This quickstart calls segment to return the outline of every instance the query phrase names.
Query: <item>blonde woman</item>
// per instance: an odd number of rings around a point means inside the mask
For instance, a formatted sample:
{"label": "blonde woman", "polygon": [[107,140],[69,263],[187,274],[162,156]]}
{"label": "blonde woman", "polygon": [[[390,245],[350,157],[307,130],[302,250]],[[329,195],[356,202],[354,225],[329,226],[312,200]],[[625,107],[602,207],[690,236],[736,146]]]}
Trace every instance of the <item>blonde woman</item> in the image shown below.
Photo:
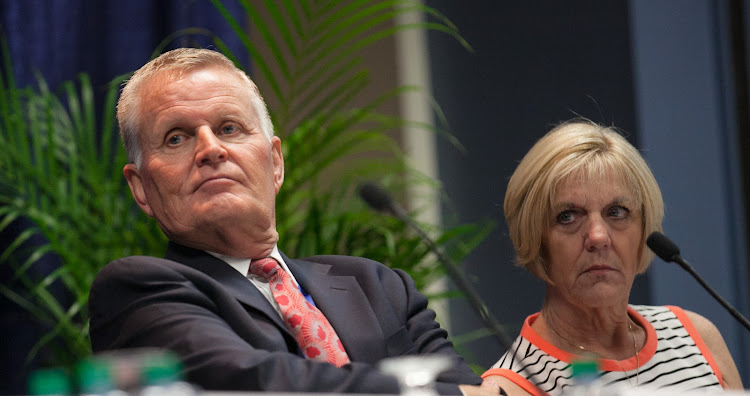
{"label": "blonde woman", "polygon": [[537,142],[522,160],[509,181],[504,203],[505,216],[519,265],[546,282],[546,294],[540,312],[529,316],[513,345],[483,377],[497,381],[510,395],[560,395],[571,383],[571,363],[579,356],[594,356],[599,362],[602,383],[634,387],[673,387],[678,390],[743,388],[737,369],[720,333],[710,321],[695,313],[671,306],[635,306],[628,303],[634,277],[648,268],[653,256],[645,244],[648,234],[662,229],[663,203],[658,184],[639,152],[613,128],[600,126],[587,120],[574,120],[557,126]]}

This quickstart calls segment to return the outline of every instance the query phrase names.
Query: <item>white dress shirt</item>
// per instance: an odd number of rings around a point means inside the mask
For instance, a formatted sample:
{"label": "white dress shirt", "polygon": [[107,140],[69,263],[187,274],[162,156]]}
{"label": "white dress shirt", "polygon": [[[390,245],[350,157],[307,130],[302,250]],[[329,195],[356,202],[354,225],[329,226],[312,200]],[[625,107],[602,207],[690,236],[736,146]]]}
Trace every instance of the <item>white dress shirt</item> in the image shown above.
{"label": "white dress shirt", "polygon": [[[256,286],[279,314],[281,317],[281,313],[277,303],[272,294],[268,283],[266,279],[261,277],[250,274],[248,275],[251,259],[234,257],[208,251],[206,252],[225,262],[238,271],[249,280],[252,284]],[[275,246],[269,256],[277,261],[280,265],[290,276],[295,285],[299,288],[299,285],[294,276],[287,266],[278,250],[277,246]]]}

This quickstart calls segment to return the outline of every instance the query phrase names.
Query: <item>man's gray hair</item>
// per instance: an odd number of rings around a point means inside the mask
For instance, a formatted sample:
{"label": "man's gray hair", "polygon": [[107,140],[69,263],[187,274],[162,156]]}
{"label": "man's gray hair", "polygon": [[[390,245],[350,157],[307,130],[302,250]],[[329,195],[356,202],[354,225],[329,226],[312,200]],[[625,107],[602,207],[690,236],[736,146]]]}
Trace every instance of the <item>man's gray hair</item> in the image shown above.
{"label": "man's gray hair", "polygon": [[255,83],[227,57],[216,51],[206,49],[188,48],[179,48],[165,53],[147,63],[134,73],[124,86],[117,104],[117,116],[120,132],[129,162],[140,168],[142,160],[142,151],[139,140],[140,129],[148,127],[143,125],[139,117],[140,113],[141,88],[152,78],[158,74],[169,73],[171,78],[178,79],[192,71],[212,67],[220,67],[233,72],[246,82],[253,106],[259,118],[261,128],[269,139],[274,135],[273,125],[265,103]]}

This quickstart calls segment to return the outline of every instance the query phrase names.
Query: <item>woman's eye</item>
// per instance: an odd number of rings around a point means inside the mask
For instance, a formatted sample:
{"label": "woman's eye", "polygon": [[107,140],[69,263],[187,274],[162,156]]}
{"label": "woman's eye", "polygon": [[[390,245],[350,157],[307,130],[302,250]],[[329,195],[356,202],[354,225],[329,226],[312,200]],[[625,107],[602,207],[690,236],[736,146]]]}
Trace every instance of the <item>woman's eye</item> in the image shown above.
{"label": "woman's eye", "polygon": [[610,217],[619,218],[624,218],[628,216],[629,212],[630,211],[626,208],[618,206],[609,209],[608,214]]}
{"label": "woman's eye", "polygon": [[559,213],[556,218],[557,223],[562,224],[568,224],[572,223],[575,219],[574,213],[571,211],[564,211],[560,213]]}

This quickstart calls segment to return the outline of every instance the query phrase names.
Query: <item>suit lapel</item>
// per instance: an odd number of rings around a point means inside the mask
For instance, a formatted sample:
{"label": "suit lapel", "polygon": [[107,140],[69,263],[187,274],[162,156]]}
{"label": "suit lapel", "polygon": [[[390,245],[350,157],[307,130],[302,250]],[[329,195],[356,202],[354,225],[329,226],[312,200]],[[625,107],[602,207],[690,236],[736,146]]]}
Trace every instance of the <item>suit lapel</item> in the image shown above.
{"label": "suit lapel", "polygon": [[182,263],[207,275],[221,284],[239,301],[245,305],[264,314],[293,339],[279,315],[260,291],[235,269],[225,262],[201,250],[194,249],[170,242],[166,253],[165,258]]}
{"label": "suit lapel", "polygon": [[[324,314],[336,331],[352,361],[360,361],[373,363],[387,356],[380,324],[364,292],[353,276],[338,276],[330,275],[331,265],[303,261],[290,259],[282,253],[283,258],[301,286],[313,299],[316,305]],[[201,250],[194,249],[170,242],[165,257],[204,273],[222,285],[239,301],[251,309],[261,312],[277,325],[289,340],[294,340],[283,321],[275,310],[258,289],[237,271],[225,262]]]}
{"label": "suit lapel", "polygon": [[336,331],[352,361],[376,362],[386,356],[381,327],[367,297],[353,276],[338,276],[330,275],[331,265],[303,261],[290,259],[282,254],[286,263],[302,287],[313,299],[316,305],[326,317]]}

